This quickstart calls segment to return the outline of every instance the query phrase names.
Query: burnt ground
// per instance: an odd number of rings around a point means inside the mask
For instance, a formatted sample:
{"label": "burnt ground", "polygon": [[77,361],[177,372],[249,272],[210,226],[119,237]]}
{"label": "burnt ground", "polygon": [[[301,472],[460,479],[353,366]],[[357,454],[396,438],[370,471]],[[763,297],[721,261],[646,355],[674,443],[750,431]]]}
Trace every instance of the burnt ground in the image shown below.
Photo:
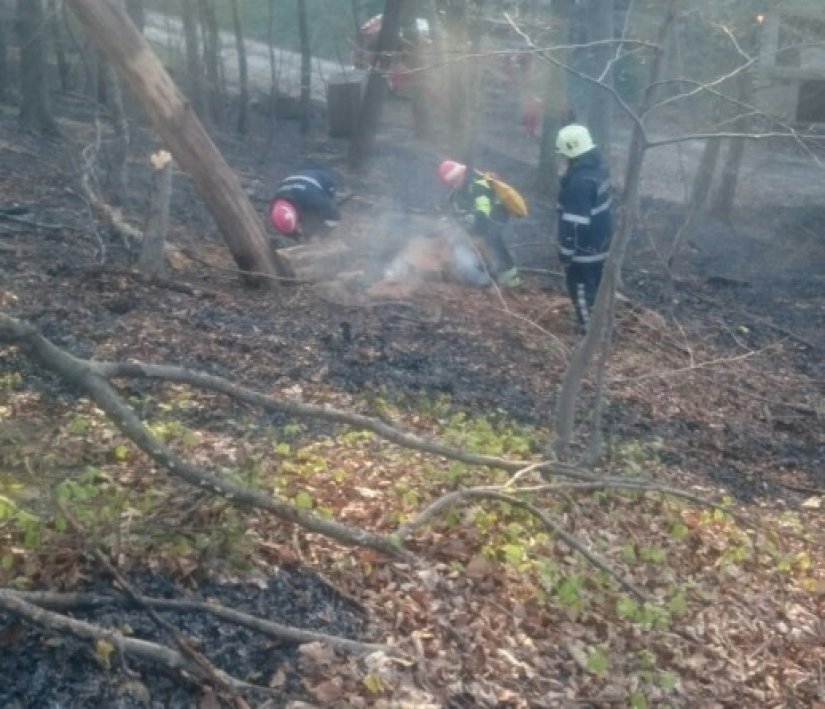
{"label": "burnt ground", "polygon": [[[178,364],[229,377],[267,392],[301,391],[305,399],[323,401],[331,391],[368,410],[370,394],[406,401],[446,395],[457,409],[508,417],[535,427],[535,450],[542,448],[563,363],[545,329],[569,348],[576,344],[546,230],[553,213],[549,201],[537,199],[530,217],[512,226],[511,243],[521,266],[549,272],[529,274],[527,289],[504,297],[437,283],[408,302],[337,303],[322,289],[299,287],[276,292],[246,289],[238,280],[209,217],[183,174],[174,176],[172,242],[198,251],[203,261],[179,264],[172,276],[194,288],[191,294],[141,283],[131,275],[129,249],[105,233],[95,235],[76,188],[79,150],[94,137],[81,106],[63,106],[65,137],[51,142],[20,131],[7,113],[0,122],[0,148],[4,169],[0,187],[3,203],[24,203],[47,229],[0,222],[0,295],[9,313],[33,321],[50,339],[78,356]],[[822,243],[813,238],[825,225],[822,205],[790,210],[772,204],[750,205],[735,227],[704,221],[677,261],[674,304],[660,262],[683,215],[680,204],[658,199],[643,203],[645,215],[631,250],[623,289],[631,302],[620,307],[616,357],[609,370],[608,438],[613,446],[636,439],[654,444],[677,481],[717,485],[746,502],[792,505],[825,485],[822,422],[824,328]],[[275,183],[291,169],[309,164],[332,164],[354,197],[345,207],[344,235],[357,241],[382,228],[393,242],[411,216],[437,212],[444,197],[433,176],[443,152],[409,139],[406,104],[397,100],[390,104],[370,172],[356,176],[346,171],[346,143],[326,137],[324,115],[318,114],[310,137],[301,137],[293,123],[279,123],[271,146],[261,119],[252,137],[218,136],[219,145],[262,213]],[[100,676],[96,659],[67,639],[54,647],[34,633],[0,658],[3,677],[21,677],[0,687],[4,706],[57,706],[91,692],[87,705],[140,706],[140,687]],[[299,572],[276,578],[266,590],[205,583],[197,591],[297,625],[355,636],[364,633],[364,619],[330,596],[328,588]],[[239,676],[254,675],[267,681],[283,662],[294,661],[295,648],[279,647],[190,617],[179,619],[183,632],[221,639],[215,662]],[[0,373],[24,372],[25,379],[12,388],[33,387],[51,406],[72,400],[75,393],[33,369],[19,354],[3,351]],[[532,164],[495,147],[493,140],[481,156],[516,185],[530,185]],[[198,693],[162,676],[146,677],[155,706],[187,706]],[[134,202],[126,214],[139,224],[147,176],[138,161],[134,162]],[[144,593],[172,591],[162,576],[137,576]],[[153,636],[149,621],[128,613],[111,618]],[[135,155],[147,155],[154,143],[146,131],[137,132]],[[210,429],[226,425],[215,412],[194,423]],[[376,264],[359,264],[375,276],[387,255],[378,247]],[[290,673],[288,693],[301,697],[297,678]],[[327,426],[311,424],[302,435],[330,432]],[[106,247],[106,262],[100,264],[98,238]],[[317,619],[335,606],[330,625]],[[61,667],[59,684],[53,681],[54,663]]]}

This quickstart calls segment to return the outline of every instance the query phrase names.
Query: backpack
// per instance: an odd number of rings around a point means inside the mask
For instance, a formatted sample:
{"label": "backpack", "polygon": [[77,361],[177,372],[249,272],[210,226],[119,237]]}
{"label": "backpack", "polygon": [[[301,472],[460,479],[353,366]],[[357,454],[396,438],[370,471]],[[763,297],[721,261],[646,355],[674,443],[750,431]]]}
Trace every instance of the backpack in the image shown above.
{"label": "backpack", "polygon": [[528,213],[528,208],[524,198],[517,189],[505,182],[494,173],[490,172],[479,173],[489,182],[498,199],[507,211],[512,215],[518,217],[525,217]]}

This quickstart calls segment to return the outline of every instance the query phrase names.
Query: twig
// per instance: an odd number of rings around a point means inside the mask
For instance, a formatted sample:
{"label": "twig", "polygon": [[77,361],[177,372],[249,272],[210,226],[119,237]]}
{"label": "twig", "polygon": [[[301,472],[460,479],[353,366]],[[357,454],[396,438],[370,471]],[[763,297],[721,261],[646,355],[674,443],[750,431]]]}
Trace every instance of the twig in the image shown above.
{"label": "twig", "polygon": [[300,644],[319,642],[339,650],[357,654],[380,651],[390,654],[398,654],[398,649],[384,644],[357,641],[316,631],[300,629],[257,617],[216,603],[174,599],[160,599],[140,595],[136,600],[123,594],[116,596],[80,593],[38,592],[18,592],[18,596],[27,602],[50,610],[67,611],[115,606],[125,608],[134,606],[151,608],[158,611],[174,613],[204,613],[219,619],[254,631],[271,638]]}

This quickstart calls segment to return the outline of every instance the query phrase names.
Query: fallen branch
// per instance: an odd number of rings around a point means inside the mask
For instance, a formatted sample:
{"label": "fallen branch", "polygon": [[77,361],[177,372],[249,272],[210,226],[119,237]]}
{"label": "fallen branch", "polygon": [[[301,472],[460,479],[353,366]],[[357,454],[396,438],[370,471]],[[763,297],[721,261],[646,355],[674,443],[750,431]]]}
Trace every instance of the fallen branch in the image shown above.
{"label": "fallen branch", "polygon": [[357,641],[316,631],[305,630],[267,620],[211,602],[153,598],[140,595],[134,600],[125,595],[111,596],[95,594],[46,592],[18,592],[18,596],[27,602],[49,610],[64,611],[90,610],[115,606],[121,608],[146,607],[163,612],[208,614],[223,621],[249,629],[274,639],[297,643],[319,642],[341,651],[357,654],[379,651],[394,655],[398,655],[398,650],[390,645]]}
{"label": "fallen branch", "polygon": [[41,335],[32,325],[0,313],[0,340],[15,342],[36,361],[80,388],[104,411],[118,428],[142,450],[172,475],[208,492],[224,497],[239,506],[264,509],[289,522],[297,524],[309,530],[351,545],[369,547],[386,554],[415,561],[414,555],[402,549],[394,538],[342,524],[299,509],[272,496],[223,479],[179,457],[145,427],[133,410],[119,396],[106,380],[107,368],[104,364],[75,357],[55,345]]}
{"label": "fallen branch", "polygon": [[[201,682],[208,679],[203,670],[179,652],[150,641],[127,637],[114,630],[100,627],[90,623],[47,610],[27,602],[14,591],[0,588],[0,609],[19,617],[33,624],[51,631],[66,633],[85,639],[108,642],[119,651],[181,673],[187,673]],[[223,681],[235,689],[251,689],[268,690],[244,682],[220,670],[216,670]]]}
{"label": "fallen branch", "polygon": [[498,488],[482,488],[478,487],[455,491],[442,496],[410,521],[401,526],[395,534],[403,541],[414,531],[447,511],[456,505],[469,500],[495,500],[525,510],[535,517],[556,536],[582,555],[589,563],[610,576],[623,588],[643,600],[649,601],[653,598],[645,591],[628,580],[617,571],[603,558],[591,550],[579,539],[559,525],[550,515],[524,499],[500,492]]}

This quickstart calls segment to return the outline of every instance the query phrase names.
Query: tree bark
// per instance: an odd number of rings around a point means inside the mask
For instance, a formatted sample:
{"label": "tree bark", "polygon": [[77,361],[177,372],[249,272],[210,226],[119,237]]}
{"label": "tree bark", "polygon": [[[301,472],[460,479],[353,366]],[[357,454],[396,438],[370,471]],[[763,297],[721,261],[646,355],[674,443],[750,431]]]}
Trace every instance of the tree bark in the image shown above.
{"label": "tree bark", "polygon": [[140,33],[143,33],[145,26],[145,10],[143,0],[126,0],[126,9],[130,17]]}
{"label": "tree bark", "polygon": [[300,110],[301,114],[300,125],[301,131],[304,135],[309,132],[310,124],[310,112],[311,66],[312,58],[307,16],[306,0],[297,0],[297,9],[300,44],[301,63],[300,68]]}
{"label": "tree bark", "polygon": [[231,6],[239,73],[239,99],[237,129],[238,133],[245,135],[248,129],[248,115],[249,93],[248,68],[246,50],[240,11],[238,0],[231,0]]}
{"label": "tree bark", "polygon": [[271,276],[289,276],[288,272],[279,262],[268,242],[258,215],[242,189],[238,178],[226,163],[200,122],[145,40],[125,13],[107,0],[66,0],[78,18],[100,45],[136,94],[155,128],[177,161],[190,175],[197,190],[209,208],[240,269],[251,283],[271,285],[276,282]]}
{"label": "tree bark", "polygon": [[387,90],[387,83],[385,76],[391,67],[393,52],[397,49],[402,10],[405,0],[386,0],[377,46],[375,63],[370,68],[366,90],[360,106],[358,124],[350,144],[349,157],[350,165],[356,169],[363,166],[369,156],[373,140],[379,125],[383,101]]}
{"label": "tree bark", "polygon": [[25,127],[44,133],[54,135],[59,133],[58,125],[52,113],[48,93],[46,52],[43,28],[45,20],[42,0],[18,0],[18,16],[20,31],[20,58],[21,104],[19,117],[21,122]]}

